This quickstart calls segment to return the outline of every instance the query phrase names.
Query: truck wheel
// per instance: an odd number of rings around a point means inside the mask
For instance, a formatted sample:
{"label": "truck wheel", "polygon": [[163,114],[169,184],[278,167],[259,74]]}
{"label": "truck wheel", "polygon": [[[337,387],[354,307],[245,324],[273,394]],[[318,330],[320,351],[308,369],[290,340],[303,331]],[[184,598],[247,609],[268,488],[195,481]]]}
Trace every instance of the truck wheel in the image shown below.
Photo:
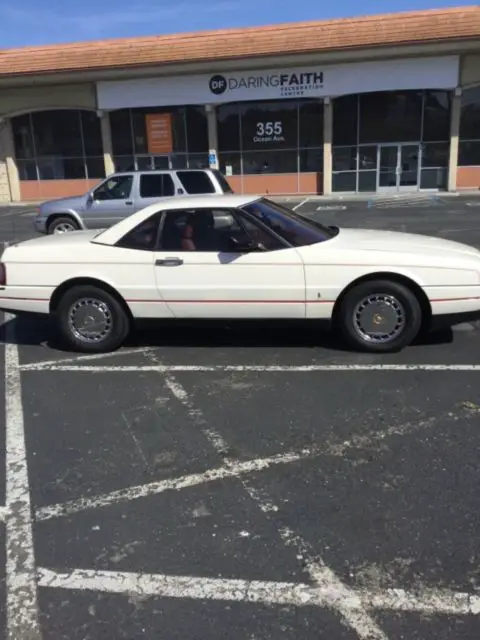
{"label": "truck wheel", "polygon": [[53,234],[70,232],[80,229],[77,223],[71,216],[62,216],[53,219],[48,225],[47,230],[48,234]]}
{"label": "truck wheel", "polygon": [[422,321],[422,311],[418,299],[410,289],[402,284],[392,281],[382,280],[361,283],[350,290],[343,300],[337,317],[338,325],[344,337],[352,347],[364,351],[375,353],[396,352],[411,344],[419,332]]}
{"label": "truck wheel", "polygon": [[89,285],[72,286],[63,296],[60,301],[55,314],[56,323],[62,338],[74,350],[89,353],[101,353],[114,351],[125,341],[130,329],[130,323],[128,315],[120,301],[113,295],[101,288]]}

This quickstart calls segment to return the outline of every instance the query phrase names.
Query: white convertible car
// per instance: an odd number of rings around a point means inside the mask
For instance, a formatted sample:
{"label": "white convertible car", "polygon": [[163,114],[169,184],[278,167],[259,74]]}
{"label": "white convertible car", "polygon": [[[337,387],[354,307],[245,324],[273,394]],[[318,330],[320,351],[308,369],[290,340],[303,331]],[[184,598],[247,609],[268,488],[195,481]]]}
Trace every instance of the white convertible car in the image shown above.
{"label": "white convertible car", "polygon": [[104,231],[83,231],[40,237],[6,247],[0,263],[0,309],[15,313],[51,314],[69,347],[86,352],[104,352],[116,349],[124,342],[135,319],[302,319],[312,321],[328,320],[354,348],[375,352],[396,351],[410,344],[420,330],[430,328],[437,319],[451,325],[463,318],[480,318],[480,251],[469,246],[437,238],[393,232],[326,227],[262,197],[227,195],[165,199],[136,213]]}

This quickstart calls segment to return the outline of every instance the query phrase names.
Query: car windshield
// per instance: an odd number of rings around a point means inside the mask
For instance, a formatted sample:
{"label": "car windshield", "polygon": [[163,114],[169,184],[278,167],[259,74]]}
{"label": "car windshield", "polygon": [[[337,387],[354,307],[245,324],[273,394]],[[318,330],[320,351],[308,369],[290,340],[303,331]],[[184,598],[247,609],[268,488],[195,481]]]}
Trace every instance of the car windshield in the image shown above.
{"label": "car windshield", "polygon": [[291,245],[296,246],[305,246],[326,241],[337,235],[339,231],[337,228],[325,226],[312,220],[304,218],[293,211],[267,199],[263,198],[243,207],[243,210],[271,229]]}

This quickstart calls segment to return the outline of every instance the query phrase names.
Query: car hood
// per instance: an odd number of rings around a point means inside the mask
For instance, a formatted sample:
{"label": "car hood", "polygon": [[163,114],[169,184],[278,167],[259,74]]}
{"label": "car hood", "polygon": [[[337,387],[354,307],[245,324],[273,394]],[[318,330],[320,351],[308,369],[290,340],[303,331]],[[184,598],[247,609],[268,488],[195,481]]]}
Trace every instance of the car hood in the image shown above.
{"label": "car hood", "polygon": [[50,200],[42,203],[40,206],[40,211],[41,213],[55,210],[56,212],[59,208],[66,209],[73,209],[75,210],[84,205],[85,201],[86,193],[81,195],[68,197]]}
{"label": "car hood", "polygon": [[[355,251],[380,252],[412,254],[427,256],[439,256],[451,254],[480,257],[480,251],[474,247],[457,242],[437,237],[400,232],[379,230],[342,228],[337,235],[328,244],[332,243],[337,251],[340,248]],[[316,246],[321,247],[322,243]]]}

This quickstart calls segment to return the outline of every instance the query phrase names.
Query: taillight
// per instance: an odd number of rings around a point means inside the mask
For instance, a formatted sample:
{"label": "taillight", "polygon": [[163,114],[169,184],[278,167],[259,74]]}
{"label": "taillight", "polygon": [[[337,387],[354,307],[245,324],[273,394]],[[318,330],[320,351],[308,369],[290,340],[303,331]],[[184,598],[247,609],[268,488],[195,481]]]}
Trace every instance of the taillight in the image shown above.
{"label": "taillight", "polygon": [[4,263],[0,262],[0,286],[6,286],[7,282],[6,266]]}

